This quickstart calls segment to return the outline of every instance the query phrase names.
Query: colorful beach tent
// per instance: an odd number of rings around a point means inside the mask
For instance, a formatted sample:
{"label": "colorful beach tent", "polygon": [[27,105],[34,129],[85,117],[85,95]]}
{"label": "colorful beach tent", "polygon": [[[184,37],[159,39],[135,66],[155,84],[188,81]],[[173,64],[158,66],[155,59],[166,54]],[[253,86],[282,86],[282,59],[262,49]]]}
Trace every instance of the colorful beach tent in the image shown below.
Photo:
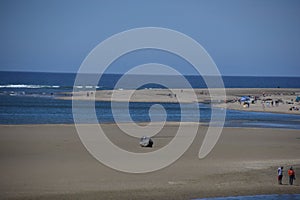
{"label": "colorful beach tent", "polygon": [[244,96],[240,98],[241,103],[242,102],[246,101],[250,101],[250,98],[246,96]]}

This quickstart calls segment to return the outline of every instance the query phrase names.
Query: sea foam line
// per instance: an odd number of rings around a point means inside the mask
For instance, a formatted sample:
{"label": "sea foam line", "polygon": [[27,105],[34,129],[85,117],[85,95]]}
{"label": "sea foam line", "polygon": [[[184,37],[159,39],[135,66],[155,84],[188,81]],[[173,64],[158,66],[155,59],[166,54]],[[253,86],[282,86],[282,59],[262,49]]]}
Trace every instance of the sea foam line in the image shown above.
{"label": "sea foam line", "polygon": [[9,84],[7,85],[0,85],[0,88],[35,88],[33,89],[40,88],[60,88],[60,86],[54,85],[34,85],[18,84]]}
{"label": "sea foam line", "polygon": [[[28,88],[32,89],[47,88],[60,88],[63,86],[53,85],[34,85],[18,84],[9,84],[7,85],[0,85],[0,88]],[[85,88],[90,89],[95,88],[97,89],[101,87],[97,86],[76,86],[76,88]],[[65,88],[72,88],[72,86],[68,87]]]}

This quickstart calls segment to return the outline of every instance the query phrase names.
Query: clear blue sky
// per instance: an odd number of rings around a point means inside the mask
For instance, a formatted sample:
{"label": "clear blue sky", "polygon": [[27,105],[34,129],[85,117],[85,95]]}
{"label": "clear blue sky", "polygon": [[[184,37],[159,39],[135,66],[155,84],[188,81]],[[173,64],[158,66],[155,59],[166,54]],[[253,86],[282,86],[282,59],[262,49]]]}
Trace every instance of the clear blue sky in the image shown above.
{"label": "clear blue sky", "polygon": [[[186,34],[198,41],[208,52],[214,60],[223,75],[300,76],[300,1],[286,0],[211,0],[203,1],[149,0],[117,1],[113,0],[97,1],[48,0],[0,0],[0,70],[23,71],[76,72],[84,58],[97,44],[114,34],[133,28],[151,26],[170,28]],[[167,59],[173,60],[168,56],[161,56],[156,52],[151,54],[154,60]],[[130,66],[136,58],[130,56],[123,62]],[[181,67],[184,73],[190,73],[189,69],[183,63]],[[118,72],[117,66],[112,72]],[[148,62],[152,59],[147,59],[143,62]],[[138,60],[143,61],[140,56]]]}

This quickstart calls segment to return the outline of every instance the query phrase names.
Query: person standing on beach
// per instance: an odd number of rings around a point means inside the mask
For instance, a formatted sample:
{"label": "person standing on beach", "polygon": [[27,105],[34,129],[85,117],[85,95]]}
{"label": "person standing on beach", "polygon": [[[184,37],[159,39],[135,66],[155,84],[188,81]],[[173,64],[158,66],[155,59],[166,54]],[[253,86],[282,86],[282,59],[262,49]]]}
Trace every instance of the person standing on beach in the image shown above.
{"label": "person standing on beach", "polygon": [[293,181],[296,179],[295,176],[295,170],[294,172],[292,165],[288,171],[289,179],[289,184],[292,185],[293,185]]}
{"label": "person standing on beach", "polygon": [[282,185],[283,171],[283,167],[281,167],[283,166],[279,167],[277,171],[278,175],[278,184]]}

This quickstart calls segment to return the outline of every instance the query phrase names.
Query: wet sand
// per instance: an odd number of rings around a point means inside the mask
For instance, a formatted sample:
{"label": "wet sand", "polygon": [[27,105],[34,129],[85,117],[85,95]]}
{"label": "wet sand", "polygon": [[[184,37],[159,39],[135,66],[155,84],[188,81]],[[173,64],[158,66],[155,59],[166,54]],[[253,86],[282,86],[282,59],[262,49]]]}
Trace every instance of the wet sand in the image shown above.
{"label": "wet sand", "polygon": [[[265,194],[299,193],[300,189],[299,179],[297,179],[294,186],[287,185],[287,167],[293,165],[296,171],[296,177],[300,172],[300,130],[249,128],[224,128],[221,137],[213,150],[206,158],[199,160],[197,155],[207,128],[203,126],[199,126],[198,134],[193,144],[180,159],[170,166],[155,172],[143,174],[130,174],[118,172],[107,167],[97,161],[89,154],[80,141],[73,125],[1,125],[0,138],[0,199],[7,199],[187,199],[208,197]],[[130,137],[122,133],[115,124],[106,124],[102,126],[109,138],[119,146],[130,151],[143,152],[159,149],[168,143],[174,135],[178,127],[178,123],[168,123],[160,133],[153,137],[154,143],[154,149],[141,148],[138,143],[139,139]],[[281,165],[285,167],[283,185],[277,185],[276,168]]]}

